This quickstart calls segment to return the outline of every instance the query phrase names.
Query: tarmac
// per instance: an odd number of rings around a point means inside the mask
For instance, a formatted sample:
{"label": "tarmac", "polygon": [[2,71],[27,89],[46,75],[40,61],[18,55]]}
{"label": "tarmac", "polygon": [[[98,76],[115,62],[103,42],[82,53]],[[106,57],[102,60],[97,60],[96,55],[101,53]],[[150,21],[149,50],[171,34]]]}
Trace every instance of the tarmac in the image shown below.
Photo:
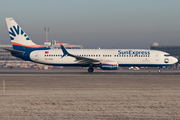
{"label": "tarmac", "polygon": [[155,75],[159,76],[166,75],[180,75],[180,70],[162,70],[162,72],[160,73],[158,73],[158,69],[156,68],[152,68],[136,70],[121,69],[117,70],[105,70],[95,69],[93,73],[88,73],[86,68],[72,68],[68,67],[66,68],[56,68],[49,70],[40,69],[30,68],[16,68],[10,69],[4,68],[0,68],[0,76],[90,76],[105,76],[117,76],[122,75],[120,76],[133,75],[143,75],[147,76]]}
{"label": "tarmac", "polygon": [[117,120],[122,119],[167,119],[180,119],[180,70],[163,70],[162,73],[158,73],[156,69],[144,69],[137,71],[124,69],[115,71],[104,71],[96,69],[93,73],[88,73],[86,69],[69,68],[46,70],[27,69],[21,68],[9,69],[1,68],[0,73],[0,120],[31,120],[35,119],[42,120],[48,120],[50,119],[55,120],[68,119],[76,120],[97,119],[108,120],[113,119]]}

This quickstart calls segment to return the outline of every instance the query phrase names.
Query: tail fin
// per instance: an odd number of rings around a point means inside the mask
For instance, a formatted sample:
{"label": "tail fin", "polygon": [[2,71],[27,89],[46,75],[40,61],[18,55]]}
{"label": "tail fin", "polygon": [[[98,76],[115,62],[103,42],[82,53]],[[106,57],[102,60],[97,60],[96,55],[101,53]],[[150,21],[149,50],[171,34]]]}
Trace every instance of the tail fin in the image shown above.
{"label": "tail fin", "polygon": [[46,47],[38,45],[31,41],[31,40],[27,35],[21,28],[14,20],[13,18],[6,18],[6,21],[10,37],[12,45],[14,50],[19,50],[24,51],[28,49],[32,49],[31,50],[35,49],[39,49],[46,48]]}

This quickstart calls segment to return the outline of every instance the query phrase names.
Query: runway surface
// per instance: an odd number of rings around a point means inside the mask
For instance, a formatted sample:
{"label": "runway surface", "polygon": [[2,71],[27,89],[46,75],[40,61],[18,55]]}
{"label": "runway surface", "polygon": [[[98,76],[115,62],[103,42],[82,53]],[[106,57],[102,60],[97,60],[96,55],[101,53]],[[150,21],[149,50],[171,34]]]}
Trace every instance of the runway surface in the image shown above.
{"label": "runway surface", "polygon": [[[180,76],[111,76],[60,76],[19,76],[0,76],[0,119],[3,120],[12,120],[16,119],[25,120],[23,119],[29,120],[36,119],[41,120],[58,119],[74,119],[78,120],[95,119],[100,119],[104,120],[109,119],[174,119],[180,119]],[[5,81],[5,94],[1,91],[3,90],[2,85],[4,79]]]}
{"label": "runway surface", "polygon": [[140,75],[140,76],[143,75],[147,76],[155,75],[160,76],[165,75],[167,76],[172,75],[180,75],[180,70],[162,70],[162,72],[160,73],[158,73],[158,69],[153,68],[149,69],[131,70],[126,69],[114,70],[103,70],[95,69],[93,73],[89,73],[88,74],[87,69],[73,68],[65,68],[59,69],[43,70],[45,69],[39,70],[39,69],[37,70],[33,68],[30,69],[20,68],[9,69],[5,68],[0,68],[0,76],[105,76],[116,76],[137,75],[135,76]]}
{"label": "runway surface", "polygon": [[[104,120],[115,119],[153,119],[180,119],[180,78],[178,70],[168,71],[163,71],[164,75],[156,73],[156,69],[152,69],[150,73],[146,70],[136,71],[123,70],[113,71],[115,72],[97,70],[93,73],[87,73],[86,69],[58,69],[50,70],[18,69],[14,69],[10,70],[6,69],[0,69],[0,120],[12,120],[16,119],[21,120],[30,120],[34,119],[43,120],[55,119],[53,120],[70,119],[80,120],[93,119],[100,119]],[[5,92],[3,95],[3,79],[5,82]]]}

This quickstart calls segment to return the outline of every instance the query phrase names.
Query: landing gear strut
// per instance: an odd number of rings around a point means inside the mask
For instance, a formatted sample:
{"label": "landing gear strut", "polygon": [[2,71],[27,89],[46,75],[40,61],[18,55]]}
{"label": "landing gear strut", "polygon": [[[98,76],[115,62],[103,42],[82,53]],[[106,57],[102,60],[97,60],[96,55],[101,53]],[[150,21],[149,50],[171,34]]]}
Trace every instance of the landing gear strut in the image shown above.
{"label": "landing gear strut", "polygon": [[91,67],[89,67],[88,70],[89,73],[91,73],[95,70]]}
{"label": "landing gear strut", "polygon": [[158,73],[161,73],[161,68],[159,68],[158,71]]}

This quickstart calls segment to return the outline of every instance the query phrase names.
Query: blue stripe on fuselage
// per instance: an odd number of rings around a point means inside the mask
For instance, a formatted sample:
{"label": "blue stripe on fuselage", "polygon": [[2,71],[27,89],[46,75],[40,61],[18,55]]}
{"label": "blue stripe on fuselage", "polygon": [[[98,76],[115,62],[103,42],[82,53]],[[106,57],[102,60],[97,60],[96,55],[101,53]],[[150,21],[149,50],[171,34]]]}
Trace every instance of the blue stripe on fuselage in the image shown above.
{"label": "blue stripe on fuselage", "polygon": [[[119,67],[133,67],[131,66],[140,67],[157,67],[168,66],[170,65],[164,64],[119,64]],[[42,63],[34,61],[32,62],[34,62],[47,65],[58,66],[73,66],[84,67],[88,67],[91,65],[89,64],[77,64],[79,63],[73,64],[60,64],[54,63],[56,64],[46,63]],[[100,67],[100,64],[93,64],[92,68],[93,67]]]}
{"label": "blue stripe on fuselage", "polygon": [[23,59],[21,60],[32,61],[30,58],[30,53],[35,50],[47,50],[51,49],[46,47],[40,48],[31,48],[22,46],[14,45],[13,44],[13,49],[16,50],[23,51],[26,53],[17,53],[11,52],[12,55],[16,57]]}

